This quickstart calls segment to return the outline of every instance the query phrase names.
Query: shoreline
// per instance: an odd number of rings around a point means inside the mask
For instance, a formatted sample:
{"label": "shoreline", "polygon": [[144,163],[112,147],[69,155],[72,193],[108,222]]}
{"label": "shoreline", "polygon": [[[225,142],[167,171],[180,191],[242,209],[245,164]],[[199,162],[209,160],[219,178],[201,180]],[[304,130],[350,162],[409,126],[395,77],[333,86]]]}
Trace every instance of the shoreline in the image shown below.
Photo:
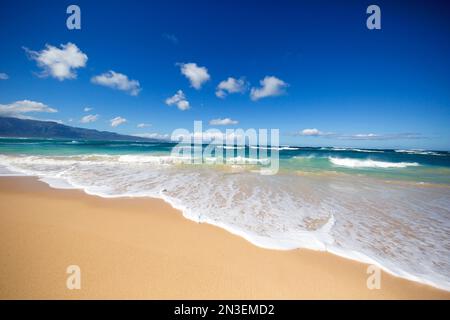
{"label": "shoreline", "polygon": [[[450,299],[450,292],[394,276],[382,271],[381,290],[370,290],[366,288],[367,265],[326,252],[298,249],[282,251],[261,248],[219,227],[186,219],[180,212],[161,199],[119,198],[107,199],[89,195],[80,190],[54,189],[33,177],[0,177],[0,230],[0,253],[3,258],[0,267],[0,299],[35,298],[86,298],[227,299],[314,299],[318,298],[335,299]],[[72,264],[80,265],[82,272],[82,290],[66,290],[66,267]]]}

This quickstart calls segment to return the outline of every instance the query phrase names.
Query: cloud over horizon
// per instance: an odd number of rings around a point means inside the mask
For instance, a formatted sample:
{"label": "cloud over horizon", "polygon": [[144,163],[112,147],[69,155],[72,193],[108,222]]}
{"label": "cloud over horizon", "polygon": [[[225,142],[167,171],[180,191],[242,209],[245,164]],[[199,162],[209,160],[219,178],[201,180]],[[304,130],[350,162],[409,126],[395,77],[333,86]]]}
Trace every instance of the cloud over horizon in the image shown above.
{"label": "cloud over horizon", "polygon": [[237,120],[233,120],[229,118],[222,118],[224,119],[219,118],[217,119],[213,119],[209,121],[209,124],[212,125],[235,125],[239,123]]}
{"label": "cloud over horizon", "polygon": [[43,103],[29,100],[22,100],[7,104],[0,104],[0,116],[14,117],[21,118],[31,118],[23,115],[25,113],[43,112],[46,113],[54,113],[58,112],[57,109],[52,108],[47,105]]}
{"label": "cloud over horizon", "polygon": [[324,134],[319,130],[315,128],[310,128],[312,129],[303,129],[300,133],[300,135],[305,136],[319,136]]}
{"label": "cloud over horizon", "polygon": [[155,133],[146,133],[132,134],[132,136],[140,137],[145,138],[151,138],[155,139],[168,140],[170,139],[170,135],[168,134],[162,134],[154,132]]}
{"label": "cloud over horizon", "polygon": [[354,140],[394,140],[409,139],[407,140],[414,139],[412,140],[419,139],[427,139],[427,137],[421,134],[417,133],[399,133],[379,134],[369,133],[367,134],[363,134],[343,135],[339,135],[335,138],[341,139]]}
{"label": "cloud over horizon", "polygon": [[342,140],[388,140],[411,139],[425,139],[426,137],[421,134],[417,133],[393,133],[385,134],[365,133],[351,134],[347,134],[328,132],[323,132],[315,128],[309,129],[304,129],[294,135],[310,137],[319,137],[332,138]]}
{"label": "cloud over horizon", "polygon": [[186,132],[178,132],[176,131],[172,132],[171,139],[173,141],[178,141],[182,140],[186,142],[193,139],[197,139],[206,142],[214,141],[217,143],[229,142],[232,141],[238,143],[244,139],[245,139],[245,133],[241,132],[229,132],[223,132],[217,129],[210,129],[200,132],[190,132],[186,130]]}

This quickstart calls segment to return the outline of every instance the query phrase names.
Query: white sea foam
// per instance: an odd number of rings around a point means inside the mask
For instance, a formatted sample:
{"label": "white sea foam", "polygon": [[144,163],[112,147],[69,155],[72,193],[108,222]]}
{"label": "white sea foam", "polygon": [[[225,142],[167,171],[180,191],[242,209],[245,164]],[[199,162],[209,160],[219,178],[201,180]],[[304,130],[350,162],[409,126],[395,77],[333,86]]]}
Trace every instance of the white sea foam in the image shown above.
{"label": "white sea foam", "polygon": [[26,176],[26,174],[22,174],[19,172],[12,171],[12,170],[5,166],[1,165],[0,166],[0,177],[18,176]]}
{"label": "white sea foam", "polygon": [[450,290],[450,250],[448,244],[450,205],[450,188],[426,188],[403,184],[384,184],[381,180],[351,175],[324,177],[283,174],[264,176],[244,170],[236,171],[218,170],[210,166],[178,166],[176,157],[143,155],[91,155],[51,157],[47,156],[20,156],[0,155],[0,165],[7,167],[10,172],[36,176],[56,188],[79,188],[90,194],[105,197],[159,197],[182,211],[186,218],[199,222],[214,224],[242,237],[259,246],[275,249],[307,248],[326,251],[360,261],[377,264],[387,271],[400,276]]}
{"label": "white sea foam", "polygon": [[283,146],[279,148],[281,149],[279,150],[299,150],[301,149],[297,147]]}
{"label": "white sea foam", "polygon": [[373,153],[384,153],[384,151],[383,150],[369,149],[350,148],[334,147],[322,147],[321,150],[340,151],[350,151],[354,152]]}
{"label": "white sea foam", "polygon": [[405,150],[399,149],[401,150],[395,150],[395,152],[399,153],[403,153],[417,155],[429,155],[438,156],[442,156],[444,155],[433,151],[420,150],[416,149],[412,150]]}
{"label": "white sea foam", "polygon": [[377,161],[369,159],[342,158],[328,157],[329,161],[334,165],[352,168],[404,168],[412,166],[419,166],[418,162],[393,162]]}
{"label": "white sea foam", "polygon": [[340,151],[346,151],[349,149],[347,148],[331,147],[332,148],[326,147],[320,148],[323,150],[327,150]]}
{"label": "white sea foam", "polygon": [[367,149],[362,149],[352,148],[354,149],[350,149],[350,151],[358,152],[371,153],[384,153],[384,151],[383,150]]}

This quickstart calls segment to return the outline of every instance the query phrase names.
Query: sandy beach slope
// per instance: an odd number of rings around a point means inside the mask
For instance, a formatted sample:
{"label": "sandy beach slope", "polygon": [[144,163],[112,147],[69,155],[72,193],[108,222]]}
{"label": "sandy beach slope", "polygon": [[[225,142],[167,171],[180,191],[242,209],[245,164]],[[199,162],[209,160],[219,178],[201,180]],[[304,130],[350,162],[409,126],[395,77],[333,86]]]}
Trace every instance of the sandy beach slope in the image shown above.
{"label": "sandy beach slope", "polygon": [[[29,177],[1,177],[0,182],[0,299],[30,298],[45,299],[101,298],[150,299],[271,299],[362,298],[366,299],[401,298],[450,299],[450,293],[382,273],[381,290],[368,290],[366,286],[366,265],[325,253],[306,250],[277,251],[258,248],[242,239],[214,226],[194,223],[182,217],[181,213],[161,200],[153,199],[107,199],[86,195],[82,191],[50,189],[46,184]],[[70,265],[78,265],[81,269],[81,290],[67,290],[66,285],[66,268]]]}

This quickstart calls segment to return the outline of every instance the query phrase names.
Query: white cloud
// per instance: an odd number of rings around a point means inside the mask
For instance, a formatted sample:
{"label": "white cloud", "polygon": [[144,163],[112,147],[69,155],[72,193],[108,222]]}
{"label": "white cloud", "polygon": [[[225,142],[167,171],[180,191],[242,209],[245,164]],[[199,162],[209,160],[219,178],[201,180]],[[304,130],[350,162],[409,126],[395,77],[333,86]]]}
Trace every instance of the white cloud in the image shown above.
{"label": "white cloud", "polygon": [[303,129],[300,133],[300,135],[305,136],[318,136],[323,135],[323,132],[315,128],[310,128],[312,129]]}
{"label": "white cloud", "polygon": [[210,141],[214,140],[219,143],[227,141],[235,141],[237,142],[245,138],[245,134],[237,132],[222,132],[216,129],[210,129],[205,131],[192,133],[193,132],[183,133],[173,133],[170,140],[177,141],[181,139],[185,141],[191,139],[196,139],[204,141]]}
{"label": "white cloud", "polygon": [[325,137],[330,138],[339,136],[338,135],[338,134],[331,132],[325,132],[318,130],[320,129],[312,128],[306,128],[308,129],[304,129],[298,133],[296,133],[296,135],[314,137]]}
{"label": "white cloud", "polygon": [[33,101],[27,100],[20,100],[22,101],[17,101],[10,104],[0,104],[0,116],[5,116],[23,118],[27,118],[22,114],[26,113],[41,112],[49,113],[53,113],[57,112],[57,110],[46,105],[40,102]]}
{"label": "white cloud", "polygon": [[369,134],[356,134],[349,136],[355,139],[361,139],[365,140],[366,139],[375,139],[380,137],[380,135],[372,133],[367,133]]}
{"label": "white cloud", "polygon": [[418,133],[400,133],[382,134],[368,133],[366,134],[362,134],[342,135],[337,135],[338,140],[339,139],[348,140],[387,140],[416,139],[424,139],[428,137]]}
{"label": "white cloud", "polygon": [[145,138],[149,138],[158,139],[167,140],[171,137],[167,134],[153,133],[141,133],[139,134],[133,134],[133,136],[135,136]]}
{"label": "white cloud", "polygon": [[141,90],[139,81],[129,79],[127,75],[115,72],[111,70],[100,75],[95,76],[90,79],[92,83],[104,86],[123,91],[127,92],[133,96],[137,96]]}
{"label": "white cloud", "polygon": [[382,134],[370,133],[348,134],[328,132],[323,132],[315,128],[305,129],[294,135],[315,137],[319,137],[332,138],[342,140],[387,140],[410,139],[423,139],[427,137],[417,133],[400,133]]}
{"label": "white cloud", "polygon": [[84,110],[84,112],[88,112],[94,109],[90,107],[86,107],[82,110]]}
{"label": "white cloud", "polygon": [[177,103],[177,107],[181,110],[186,110],[190,108],[189,102],[186,100],[182,100]]}
{"label": "white cloud", "polygon": [[185,95],[182,90],[178,90],[176,94],[171,97],[166,99],[165,102],[166,104],[170,106],[172,105],[176,105],[178,109],[184,111],[190,108],[190,104],[189,103],[186,99]]}
{"label": "white cloud", "polygon": [[23,116],[25,117],[18,117],[22,119],[33,120],[42,121],[51,122],[55,122],[59,124],[64,124],[64,121],[60,119],[53,119],[45,118],[43,119],[41,118],[27,117]]}
{"label": "white cloud", "polygon": [[218,84],[216,91],[216,96],[220,98],[224,98],[227,94],[236,93],[242,93],[246,91],[247,89],[247,85],[246,81],[242,78],[240,79],[236,79],[232,77],[227,78],[229,79],[223,81]]}
{"label": "white cloud", "polygon": [[210,78],[207,68],[203,67],[199,67],[196,63],[179,63],[178,66],[180,66],[180,70],[183,75],[190,81],[192,87],[193,87],[198,90],[200,89],[204,82],[208,81]]}
{"label": "white cloud", "polygon": [[136,126],[139,128],[143,128],[151,126],[152,125],[144,123],[140,123]]}
{"label": "white cloud", "polygon": [[233,125],[238,124],[238,121],[230,119],[231,118],[225,118],[221,119],[220,118],[216,119],[213,119],[209,121],[209,124],[212,125]]}
{"label": "white cloud", "polygon": [[273,76],[267,76],[262,80],[260,81],[261,87],[259,88],[252,88],[250,94],[252,100],[256,101],[262,98],[281,95],[285,92],[284,89],[289,85],[283,81]]}
{"label": "white cloud", "polygon": [[94,115],[90,114],[89,115],[83,116],[80,121],[82,123],[89,123],[94,122],[98,120],[99,116],[98,114]]}
{"label": "white cloud", "polygon": [[36,61],[38,66],[43,69],[42,76],[51,76],[61,81],[67,79],[73,79],[77,77],[75,69],[85,67],[88,59],[87,55],[82,52],[76,45],[69,42],[68,44],[63,44],[58,48],[47,44],[45,49],[41,50],[40,52],[34,51],[24,48],[31,59]]}
{"label": "white cloud", "polygon": [[5,80],[9,79],[9,76],[5,73],[0,73],[0,80]]}
{"label": "white cloud", "polygon": [[116,127],[128,121],[126,119],[119,116],[117,117],[116,117],[110,120],[111,125],[112,127]]}

